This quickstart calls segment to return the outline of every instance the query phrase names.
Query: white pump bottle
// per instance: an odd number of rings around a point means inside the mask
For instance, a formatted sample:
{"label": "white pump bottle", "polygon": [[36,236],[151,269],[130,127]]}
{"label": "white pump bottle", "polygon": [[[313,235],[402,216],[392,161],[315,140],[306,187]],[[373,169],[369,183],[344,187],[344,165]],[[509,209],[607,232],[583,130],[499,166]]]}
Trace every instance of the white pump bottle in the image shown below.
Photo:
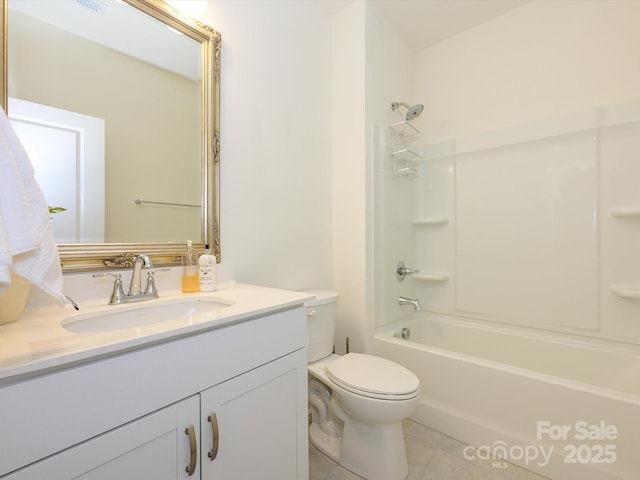
{"label": "white pump bottle", "polygon": [[201,292],[208,292],[215,291],[216,287],[216,257],[210,253],[209,244],[205,245],[205,253],[199,257],[198,264],[199,262],[199,288]]}

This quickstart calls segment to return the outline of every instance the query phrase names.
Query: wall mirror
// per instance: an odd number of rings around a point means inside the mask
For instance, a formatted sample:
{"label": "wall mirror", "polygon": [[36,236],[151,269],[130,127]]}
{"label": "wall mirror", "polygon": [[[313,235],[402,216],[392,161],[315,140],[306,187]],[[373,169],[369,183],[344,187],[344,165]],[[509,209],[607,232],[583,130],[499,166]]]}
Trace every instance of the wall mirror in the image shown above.
{"label": "wall mirror", "polygon": [[147,253],[156,265],[177,265],[188,240],[193,240],[196,251],[202,251],[207,243],[220,260],[218,217],[219,209],[219,91],[221,36],[217,31],[185,16],[160,0],[1,0],[2,57],[0,81],[1,102],[29,154],[49,205],[67,210],[50,215],[64,272],[128,267],[131,254]]}

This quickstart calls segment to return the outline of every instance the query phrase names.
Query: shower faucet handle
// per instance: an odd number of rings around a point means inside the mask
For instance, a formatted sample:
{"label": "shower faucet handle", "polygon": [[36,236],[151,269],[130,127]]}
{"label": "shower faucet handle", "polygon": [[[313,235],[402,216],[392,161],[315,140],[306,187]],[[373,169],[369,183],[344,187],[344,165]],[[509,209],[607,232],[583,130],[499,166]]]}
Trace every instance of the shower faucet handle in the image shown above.
{"label": "shower faucet handle", "polygon": [[404,262],[400,260],[396,266],[396,277],[399,282],[402,282],[406,276],[414,274],[419,272],[419,270],[418,269],[414,269],[408,268],[406,267]]}

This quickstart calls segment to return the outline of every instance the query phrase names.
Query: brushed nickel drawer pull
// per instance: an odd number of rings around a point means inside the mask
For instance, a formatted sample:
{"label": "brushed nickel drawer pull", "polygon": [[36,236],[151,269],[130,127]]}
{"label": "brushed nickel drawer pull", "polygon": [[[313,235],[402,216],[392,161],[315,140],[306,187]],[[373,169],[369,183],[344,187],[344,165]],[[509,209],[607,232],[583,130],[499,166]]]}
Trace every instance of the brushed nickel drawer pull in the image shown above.
{"label": "brushed nickel drawer pull", "polygon": [[206,419],[211,423],[212,429],[212,449],[208,452],[208,456],[212,462],[216,457],[218,452],[219,444],[219,432],[217,418],[217,414],[213,413]]}
{"label": "brushed nickel drawer pull", "polygon": [[190,449],[190,460],[185,470],[189,476],[193,475],[195,471],[197,462],[197,449],[195,429],[193,425],[189,425],[185,430],[185,434],[189,435]]}

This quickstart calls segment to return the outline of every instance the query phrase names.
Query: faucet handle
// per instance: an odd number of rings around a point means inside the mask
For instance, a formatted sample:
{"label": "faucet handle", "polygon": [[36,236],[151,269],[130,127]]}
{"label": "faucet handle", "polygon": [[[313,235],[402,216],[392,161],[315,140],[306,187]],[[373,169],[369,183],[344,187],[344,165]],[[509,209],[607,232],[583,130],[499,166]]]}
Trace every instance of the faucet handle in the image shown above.
{"label": "faucet handle", "polygon": [[122,286],[121,273],[110,273],[106,272],[104,273],[94,273],[93,276],[95,278],[97,277],[112,276],[115,278],[113,291],[108,304],[119,304],[123,303],[123,298],[126,296]]}
{"label": "faucet handle", "polygon": [[152,270],[148,270],[148,274],[152,275],[157,272],[164,272],[172,270],[169,268],[156,268]]}
{"label": "faucet handle", "polygon": [[143,295],[148,295],[154,298],[158,298],[159,297],[157,289],[155,285],[154,273],[159,272],[170,271],[170,268],[160,268],[162,269],[149,270],[147,277],[147,285]]}
{"label": "faucet handle", "polygon": [[404,280],[406,276],[414,274],[420,272],[418,271],[420,270],[416,269],[407,268],[404,262],[400,260],[396,266],[396,278],[400,283]]}

